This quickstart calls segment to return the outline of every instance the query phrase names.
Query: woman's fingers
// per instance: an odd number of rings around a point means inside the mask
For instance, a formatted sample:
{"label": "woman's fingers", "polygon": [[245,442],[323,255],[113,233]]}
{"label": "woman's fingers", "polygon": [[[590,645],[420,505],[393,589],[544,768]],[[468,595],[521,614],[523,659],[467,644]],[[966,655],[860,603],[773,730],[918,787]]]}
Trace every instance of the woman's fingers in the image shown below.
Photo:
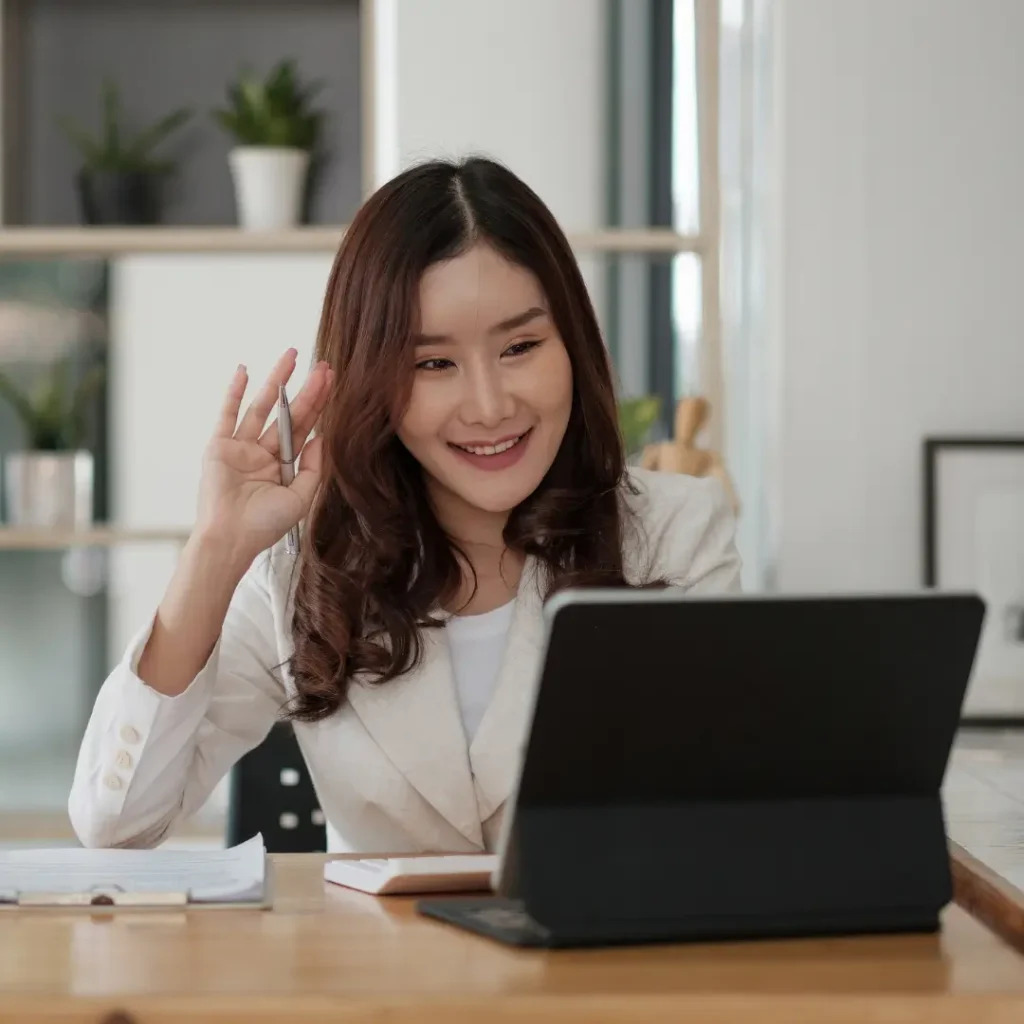
{"label": "woman's fingers", "polygon": [[322,464],[322,456],[323,438],[317,435],[306,444],[300,455],[298,471],[289,488],[296,492],[302,501],[304,508],[309,509],[312,503],[320,479]]}
{"label": "woman's fingers", "polygon": [[289,348],[278,360],[260,391],[245,413],[235,433],[236,438],[243,440],[257,440],[270,413],[277,402],[279,386],[287,383],[295,368],[297,352],[294,348]]}
{"label": "woman's fingers", "polygon": [[215,431],[215,437],[228,438],[233,436],[237,423],[239,410],[248,380],[246,366],[239,364],[230,382],[221,410]]}
{"label": "woman's fingers", "polygon": [[322,366],[318,390],[310,393],[308,403],[304,402],[298,413],[292,417],[293,435],[293,450],[299,450],[316,424],[331,395],[334,378],[334,372],[325,362]]}
{"label": "woman's fingers", "polygon": [[[292,428],[293,451],[299,449],[320,415],[329,395],[334,372],[323,362],[319,362],[311,371],[303,387],[290,405]],[[279,449],[278,423],[275,418],[260,439],[260,445],[275,455]]]}

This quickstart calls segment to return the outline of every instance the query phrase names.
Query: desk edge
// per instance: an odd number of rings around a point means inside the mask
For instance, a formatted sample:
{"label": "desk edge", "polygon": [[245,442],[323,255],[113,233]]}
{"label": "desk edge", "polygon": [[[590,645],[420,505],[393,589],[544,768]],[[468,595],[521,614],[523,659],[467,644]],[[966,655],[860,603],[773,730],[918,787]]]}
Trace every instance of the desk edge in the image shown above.
{"label": "desk edge", "polygon": [[954,898],[957,904],[1019,952],[1024,953],[1024,892],[957,843],[949,840],[950,860]]}

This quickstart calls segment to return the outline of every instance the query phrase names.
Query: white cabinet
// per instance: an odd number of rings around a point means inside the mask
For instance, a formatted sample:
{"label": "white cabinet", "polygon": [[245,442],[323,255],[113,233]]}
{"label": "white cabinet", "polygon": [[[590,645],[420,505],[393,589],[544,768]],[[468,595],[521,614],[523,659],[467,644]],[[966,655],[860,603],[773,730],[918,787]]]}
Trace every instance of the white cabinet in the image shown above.
{"label": "white cabinet", "polygon": [[[312,358],[323,296],[332,260],[331,254],[213,254],[125,256],[111,264],[111,339],[110,444],[112,521],[121,527],[187,527],[193,522],[202,455],[234,368],[241,362],[249,367],[251,396],[278,356],[291,345],[299,350],[299,367],[288,393],[294,395]],[[110,609],[110,650],[113,659],[154,610],[173,568],[178,548],[169,544],[128,544],[111,548]]]}

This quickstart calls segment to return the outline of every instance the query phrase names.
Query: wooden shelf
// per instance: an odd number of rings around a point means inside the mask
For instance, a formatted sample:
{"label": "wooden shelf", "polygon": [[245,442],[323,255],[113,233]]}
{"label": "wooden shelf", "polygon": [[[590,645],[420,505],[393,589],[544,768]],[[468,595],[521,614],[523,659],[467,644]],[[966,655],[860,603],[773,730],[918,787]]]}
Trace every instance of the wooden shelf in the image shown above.
{"label": "wooden shelf", "polygon": [[140,529],[124,527],[99,527],[82,531],[73,531],[49,529],[32,529],[9,527],[0,527],[0,550],[58,550],[67,548],[97,546],[107,547],[116,545],[139,543],[161,543],[184,544],[190,533],[188,528],[166,528]]}
{"label": "wooden shelf", "polygon": [[[235,227],[158,227],[154,228],[22,227],[0,228],[0,256],[70,255],[109,256],[148,253],[240,253],[335,252],[346,229],[340,225],[299,227],[291,230],[266,232],[245,231]],[[667,254],[700,251],[700,241],[695,237],[678,233],[669,229],[607,229],[569,234],[570,243],[577,252],[612,252]]]}
{"label": "wooden shelf", "polygon": [[569,232],[568,237],[573,249],[578,252],[630,253],[664,254],[669,255],[691,252],[702,252],[704,242],[697,236],[682,234],[669,228],[607,228],[588,232]]}
{"label": "wooden shelf", "polygon": [[0,229],[0,255],[45,255],[50,254],[104,256],[139,253],[334,252],[339,245],[344,229],[337,227],[304,227],[291,230],[266,232],[246,231],[234,227],[162,228],[13,227]]}
{"label": "wooden shelf", "polygon": [[[66,812],[29,811],[7,812],[0,810],[0,844],[15,844],[22,845],[60,842],[67,845],[76,843],[77,839]],[[173,841],[186,843],[198,841],[204,844],[223,839],[226,826],[225,817],[202,812],[194,818],[178,826],[171,837]]]}

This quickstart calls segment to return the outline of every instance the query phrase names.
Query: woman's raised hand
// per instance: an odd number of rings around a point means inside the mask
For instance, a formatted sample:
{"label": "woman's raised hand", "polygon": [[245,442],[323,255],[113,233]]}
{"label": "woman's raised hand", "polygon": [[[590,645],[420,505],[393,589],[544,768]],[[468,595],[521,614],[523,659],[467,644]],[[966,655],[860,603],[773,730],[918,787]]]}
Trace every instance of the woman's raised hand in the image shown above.
{"label": "woman's raised hand", "polygon": [[332,390],[333,372],[323,361],[314,366],[299,394],[290,402],[292,426],[292,450],[298,458],[298,470],[290,486],[282,485],[277,420],[265,427],[269,415],[276,407],[280,385],[286,384],[295,370],[297,353],[290,348],[279,360],[240,420],[238,415],[249,378],[244,366],[239,366],[228,389],[216,430],[205,451],[200,484],[196,533],[229,547],[242,563],[250,561],[281,538],[308,513],[320,479],[322,439],[318,436],[307,442]]}

